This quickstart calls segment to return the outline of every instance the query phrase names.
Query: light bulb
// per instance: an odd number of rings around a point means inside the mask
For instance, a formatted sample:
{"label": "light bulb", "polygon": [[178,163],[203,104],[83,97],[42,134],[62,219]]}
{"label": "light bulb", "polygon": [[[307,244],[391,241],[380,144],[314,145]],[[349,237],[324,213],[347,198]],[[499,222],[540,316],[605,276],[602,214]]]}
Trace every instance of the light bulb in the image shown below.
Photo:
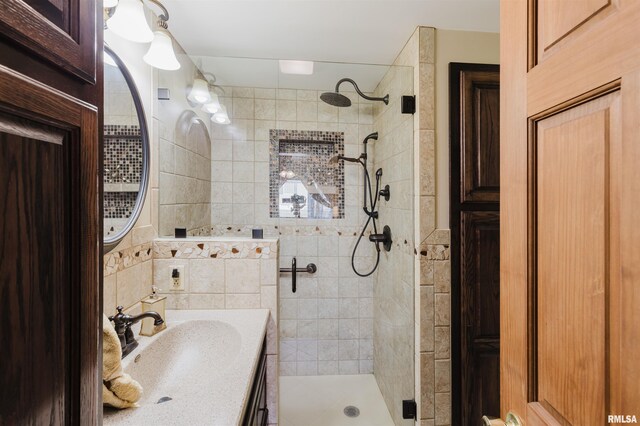
{"label": "light bulb", "polygon": [[163,28],[162,30],[155,31],[153,40],[148,51],[143,58],[145,62],[154,67],[165,70],[176,70],[180,68],[180,64],[177,59],[174,52],[171,38]]}
{"label": "light bulb", "polygon": [[151,42],[154,36],[147,23],[144,11],[144,7],[141,0],[120,0],[115,12],[113,16],[107,20],[107,27],[117,35],[123,38],[134,42],[145,43]]}
{"label": "light bulb", "polygon": [[193,83],[192,88],[188,96],[188,100],[194,103],[201,104],[207,103],[211,100],[211,96],[208,89],[208,83],[202,79],[196,78]]}
{"label": "light bulb", "polygon": [[230,120],[228,116],[226,107],[223,105],[221,105],[221,109],[212,116],[212,121],[213,121],[219,124],[229,124]]}
{"label": "light bulb", "polygon": [[209,102],[204,105],[203,104],[202,110],[210,114],[214,114],[221,110],[221,103],[220,105],[219,99],[216,93],[210,92],[210,96],[211,96],[210,102]]}

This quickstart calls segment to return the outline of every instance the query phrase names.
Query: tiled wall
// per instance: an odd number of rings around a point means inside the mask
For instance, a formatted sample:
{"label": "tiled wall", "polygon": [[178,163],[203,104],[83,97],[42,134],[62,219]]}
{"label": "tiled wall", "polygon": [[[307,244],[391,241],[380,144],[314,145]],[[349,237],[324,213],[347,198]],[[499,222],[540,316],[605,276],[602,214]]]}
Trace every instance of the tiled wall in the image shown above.
{"label": "tiled wall", "polygon": [[402,95],[413,95],[413,67],[392,67],[382,80],[376,90],[376,96],[390,95],[390,105],[376,104],[374,108],[374,127],[380,134],[375,153],[375,169],[383,168],[382,183],[390,186],[391,196],[389,201],[379,200],[380,228],[384,225],[390,226],[394,242],[391,251],[382,253],[374,287],[374,371],[377,382],[396,425],[413,423],[402,419],[402,399],[413,399],[414,389],[413,347],[414,343],[414,283],[413,270],[414,255],[413,234],[413,115],[402,114],[400,105]]}
{"label": "tiled wall", "polygon": [[[226,126],[212,124],[212,235],[249,236],[252,227],[263,227],[266,237],[280,237],[280,265],[288,267],[294,255],[301,267],[312,261],[319,267],[315,275],[299,274],[298,292],[292,293],[290,275],[282,275],[280,282],[280,375],[346,374],[369,373],[373,371],[372,351],[373,321],[373,281],[371,277],[358,278],[351,269],[351,253],[365,216],[362,210],[362,168],[356,164],[345,164],[345,215],[343,219],[320,220],[269,218],[269,131],[273,129],[336,131],[344,133],[345,155],[356,158],[362,151],[362,139],[373,131],[371,102],[361,103],[356,93],[346,92],[353,102],[352,108],[337,108],[319,101],[320,92],[305,90],[225,87],[226,98],[221,99],[230,112],[231,124]],[[371,243],[364,241],[356,259],[359,270],[371,269],[374,249]],[[370,142],[370,155],[375,148]]]}
{"label": "tiled wall", "polygon": [[[269,413],[269,424],[277,424],[278,366],[278,244],[277,239],[251,240],[219,240],[191,238],[187,241],[178,239],[160,239],[153,242],[153,280],[156,285],[161,286],[160,293],[167,294],[167,309],[249,309],[260,308],[269,309],[271,313],[267,331],[267,398]],[[172,269],[176,266],[184,266],[183,282],[185,287],[184,291],[170,291],[169,284]]]}

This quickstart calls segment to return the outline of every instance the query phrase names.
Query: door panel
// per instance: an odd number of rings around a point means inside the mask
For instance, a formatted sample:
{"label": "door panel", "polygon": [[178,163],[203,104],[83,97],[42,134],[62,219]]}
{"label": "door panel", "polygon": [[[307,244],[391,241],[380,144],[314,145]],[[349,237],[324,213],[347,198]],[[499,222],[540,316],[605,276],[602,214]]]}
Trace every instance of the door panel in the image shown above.
{"label": "door panel", "polygon": [[100,251],[98,193],[98,116],[95,108],[19,74],[0,66],[0,194],[0,289],[0,344],[4,355],[0,377],[0,424],[52,424],[86,425],[99,423],[99,384],[100,368],[98,364],[100,317],[99,255]]}
{"label": "door panel", "polygon": [[461,345],[462,394],[463,400],[461,416],[461,425],[477,425],[483,414],[499,416],[499,350],[500,346],[499,335],[500,326],[499,303],[499,212],[462,212],[463,234],[461,240],[462,265],[461,290],[461,312],[462,324],[460,341]]}
{"label": "door panel", "polygon": [[96,6],[100,2],[80,0],[4,0],[0,12],[0,33],[29,51],[41,57],[68,73],[88,83],[96,83],[96,47],[95,40],[97,11]]}
{"label": "door panel", "polygon": [[[608,423],[607,415],[640,415],[639,363],[640,355],[640,291],[640,233],[637,224],[640,207],[640,185],[637,170],[640,163],[639,124],[640,97],[640,2],[613,0],[609,2],[561,0],[519,1],[504,0],[501,4],[501,101],[511,106],[501,110],[501,404],[503,418],[511,410],[528,424],[596,426]],[[557,41],[543,58],[535,49],[552,42]]]}
{"label": "door panel", "polygon": [[589,0],[573,1],[551,0],[535,0],[535,6],[538,11],[538,20],[537,43],[539,50],[539,60],[543,61],[545,57],[551,50],[551,48],[562,40],[569,37],[575,36],[586,29],[595,22],[603,18],[607,13],[612,11],[613,6],[613,2],[617,3],[617,0]]}
{"label": "door panel", "polygon": [[[0,162],[13,166],[0,168],[0,192],[6,194],[0,199],[2,247],[16,247],[16,250],[2,250],[0,257],[0,269],[3,280],[0,297],[2,322],[15,325],[2,328],[3,364],[3,391],[20,389],[29,395],[27,399],[4,394],[0,399],[3,424],[67,424],[70,415],[69,406],[71,390],[67,378],[70,373],[71,337],[67,325],[76,320],[70,313],[71,299],[78,299],[77,288],[71,286],[69,258],[49,256],[67,245],[68,225],[66,213],[56,207],[68,204],[69,173],[65,169],[70,143],[68,136],[58,129],[18,120],[5,114],[0,115]],[[28,301],[27,309],[21,309],[23,299]],[[19,280],[20,286],[11,285]]]}
{"label": "door panel", "polygon": [[466,70],[460,73],[460,108],[464,115],[461,122],[460,142],[463,156],[462,175],[461,203],[470,202],[499,202],[499,76],[498,71]]}
{"label": "door panel", "polygon": [[[537,224],[537,280],[535,284],[537,297],[537,400],[560,421],[577,425],[589,424],[590,419],[604,418],[607,362],[608,308],[607,303],[610,293],[608,272],[610,268],[608,230],[610,224],[609,149],[612,144],[619,144],[618,140],[612,138],[611,130],[619,121],[619,93],[614,93],[537,122],[536,154],[537,158],[536,176],[537,196],[536,216],[534,220]],[[571,388],[580,389],[583,397],[576,401]]]}

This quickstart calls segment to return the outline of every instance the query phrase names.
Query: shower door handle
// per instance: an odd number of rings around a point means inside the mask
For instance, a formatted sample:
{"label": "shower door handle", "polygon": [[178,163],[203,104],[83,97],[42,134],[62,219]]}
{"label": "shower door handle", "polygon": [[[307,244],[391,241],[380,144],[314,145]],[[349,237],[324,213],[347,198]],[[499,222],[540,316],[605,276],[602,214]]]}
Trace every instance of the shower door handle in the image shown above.
{"label": "shower door handle", "polygon": [[292,292],[295,293],[297,289],[296,283],[297,273],[297,266],[296,268],[297,262],[295,257],[293,257],[292,262],[292,268],[291,266],[292,274]]}
{"label": "shower door handle", "polygon": [[[297,271],[299,270],[297,267],[297,261],[295,257],[293,257],[292,262],[292,268],[280,268],[280,273],[292,273],[292,292],[295,293],[297,289],[297,282],[296,284],[297,276]],[[317,270],[317,266],[313,263],[309,263],[306,267],[300,270],[301,272],[305,272],[310,274],[314,274]]]}

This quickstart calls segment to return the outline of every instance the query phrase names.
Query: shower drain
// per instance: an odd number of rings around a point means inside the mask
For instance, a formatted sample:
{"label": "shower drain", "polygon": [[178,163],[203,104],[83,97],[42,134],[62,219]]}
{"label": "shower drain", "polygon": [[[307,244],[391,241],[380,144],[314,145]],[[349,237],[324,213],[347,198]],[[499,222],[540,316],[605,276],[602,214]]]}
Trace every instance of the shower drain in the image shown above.
{"label": "shower drain", "polygon": [[352,418],[357,417],[360,415],[360,411],[357,407],[353,406],[346,406],[343,411],[346,416]]}

